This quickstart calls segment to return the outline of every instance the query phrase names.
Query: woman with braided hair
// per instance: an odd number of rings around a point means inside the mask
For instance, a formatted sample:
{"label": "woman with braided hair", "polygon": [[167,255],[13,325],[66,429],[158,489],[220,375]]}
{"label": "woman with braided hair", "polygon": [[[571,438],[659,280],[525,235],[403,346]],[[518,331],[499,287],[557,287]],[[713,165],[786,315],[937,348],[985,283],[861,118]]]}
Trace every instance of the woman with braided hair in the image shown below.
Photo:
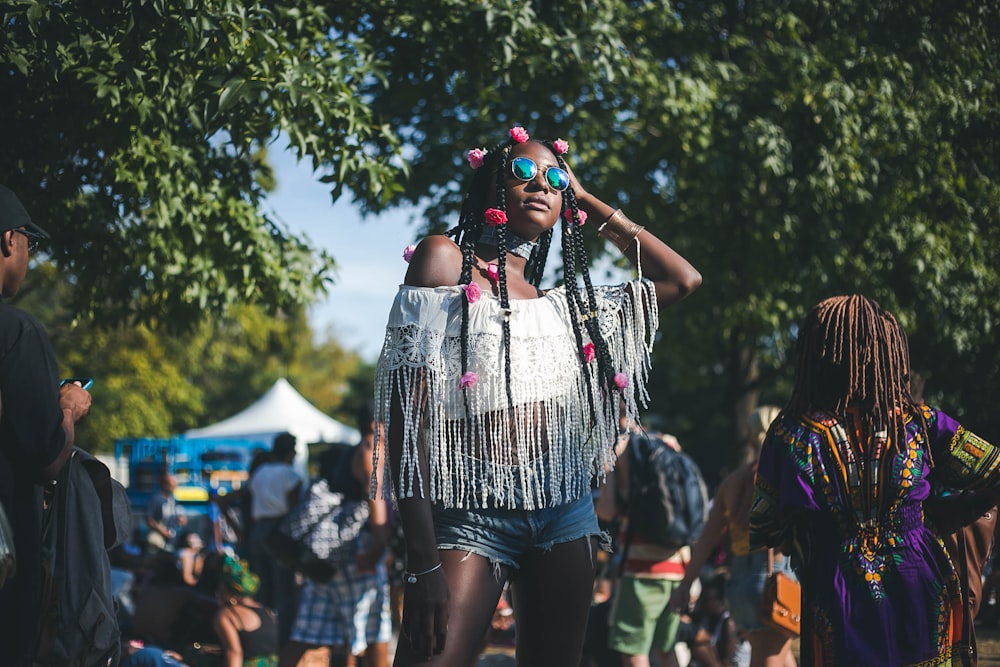
{"label": "woman with braided hair", "polygon": [[996,486],[1000,480],[1000,450],[967,430],[946,414],[913,399],[910,393],[910,368],[907,337],[895,318],[874,301],[856,294],[825,299],[811,310],[800,328],[794,389],[790,401],[771,426],[761,452],[751,512],[751,543],[756,546],[785,546],[792,554],[802,588],[801,664],[836,665],[932,666],[952,664],[954,643],[961,633],[963,612],[959,582],[941,541],[924,522],[923,503],[938,485],[959,490]]}
{"label": "woman with braided hair", "polygon": [[[511,129],[509,138],[490,149],[474,149],[466,155],[474,173],[457,226],[445,235],[427,237],[413,250],[406,276],[391,310],[376,379],[376,421],[386,427],[387,479],[372,482],[394,490],[406,543],[404,610],[396,664],[467,666],[475,662],[505,584],[510,580],[514,603],[517,659],[519,665],[577,665],[582,652],[594,577],[592,538],[600,535],[591,497],[592,480],[613,466],[620,403],[632,420],[643,402],[659,309],[679,301],[701,283],[700,273],[666,244],[584,189],[564,161],[568,143],[533,141],[520,126]],[[640,270],[640,278],[612,288],[592,285],[582,234],[601,220],[599,235],[613,242]],[[560,228],[564,285],[547,291],[539,288],[552,236]]]}

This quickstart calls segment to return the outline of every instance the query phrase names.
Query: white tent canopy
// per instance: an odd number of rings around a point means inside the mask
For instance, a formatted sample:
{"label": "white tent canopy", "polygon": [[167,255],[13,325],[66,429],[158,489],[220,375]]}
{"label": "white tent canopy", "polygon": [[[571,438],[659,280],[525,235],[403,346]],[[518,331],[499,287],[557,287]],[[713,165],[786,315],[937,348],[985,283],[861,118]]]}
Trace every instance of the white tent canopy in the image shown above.
{"label": "white tent canopy", "polygon": [[335,442],[355,444],[360,441],[360,432],[330,417],[318,409],[298,393],[285,378],[280,378],[268,391],[249,407],[226,419],[208,426],[187,431],[184,436],[189,439],[222,439],[259,440],[269,448],[274,436],[287,431],[297,437],[296,467],[304,471],[308,456],[305,445],[315,442]]}

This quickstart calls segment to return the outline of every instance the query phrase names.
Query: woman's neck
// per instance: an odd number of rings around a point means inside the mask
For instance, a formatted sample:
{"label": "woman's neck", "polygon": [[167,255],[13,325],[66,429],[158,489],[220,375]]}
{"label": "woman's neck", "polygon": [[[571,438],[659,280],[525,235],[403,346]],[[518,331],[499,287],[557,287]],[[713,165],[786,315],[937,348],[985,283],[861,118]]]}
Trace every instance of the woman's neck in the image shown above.
{"label": "woman's neck", "polygon": [[[521,237],[506,229],[504,235],[508,254],[520,258],[525,262],[529,261],[538,245],[537,240],[529,240]],[[477,245],[493,247],[498,249],[499,245],[499,240],[496,227],[488,226],[483,229]]]}

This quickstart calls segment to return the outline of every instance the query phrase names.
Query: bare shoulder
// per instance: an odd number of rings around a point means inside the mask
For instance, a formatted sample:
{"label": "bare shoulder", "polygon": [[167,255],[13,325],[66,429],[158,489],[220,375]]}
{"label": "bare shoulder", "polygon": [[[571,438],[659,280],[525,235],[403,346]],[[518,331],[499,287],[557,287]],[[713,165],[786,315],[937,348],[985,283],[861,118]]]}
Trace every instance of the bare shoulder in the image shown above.
{"label": "bare shoulder", "polygon": [[405,284],[420,287],[437,287],[457,285],[460,276],[462,261],[461,249],[452,239],[443,235],[433,235],[424,238],[417,246],[412,257],[404,280]]}

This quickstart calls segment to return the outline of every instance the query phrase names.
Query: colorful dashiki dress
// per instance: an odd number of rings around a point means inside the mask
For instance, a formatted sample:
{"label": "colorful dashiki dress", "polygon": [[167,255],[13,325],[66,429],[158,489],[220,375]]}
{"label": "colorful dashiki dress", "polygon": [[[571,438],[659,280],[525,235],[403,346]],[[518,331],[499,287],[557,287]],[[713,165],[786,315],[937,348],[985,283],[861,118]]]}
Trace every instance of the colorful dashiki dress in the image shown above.
{"label": "colorful dashiki dress", "polygon": [[[751,516],[751,539],[755,547],[792,542],[803,591],[801,665],[865,667],[878,665],[889,667],[951,665],[953,642],[960,637],[962,624],[961,596],[957,576],[942,543],[924,523],[923,504],[934,484],[962,490],[981,488],[1000,483],[1000,451],[937,410],[923,407],[928,433],[922,433],[918,419],[906,419],[907,440],[902,452],[881,432],[870,432],[851,411],[843,422],[824,412],[796,419],[782,416],[773,424],[761,453]],[[933,454],[934,468],[930,468],[926,448]]]}

